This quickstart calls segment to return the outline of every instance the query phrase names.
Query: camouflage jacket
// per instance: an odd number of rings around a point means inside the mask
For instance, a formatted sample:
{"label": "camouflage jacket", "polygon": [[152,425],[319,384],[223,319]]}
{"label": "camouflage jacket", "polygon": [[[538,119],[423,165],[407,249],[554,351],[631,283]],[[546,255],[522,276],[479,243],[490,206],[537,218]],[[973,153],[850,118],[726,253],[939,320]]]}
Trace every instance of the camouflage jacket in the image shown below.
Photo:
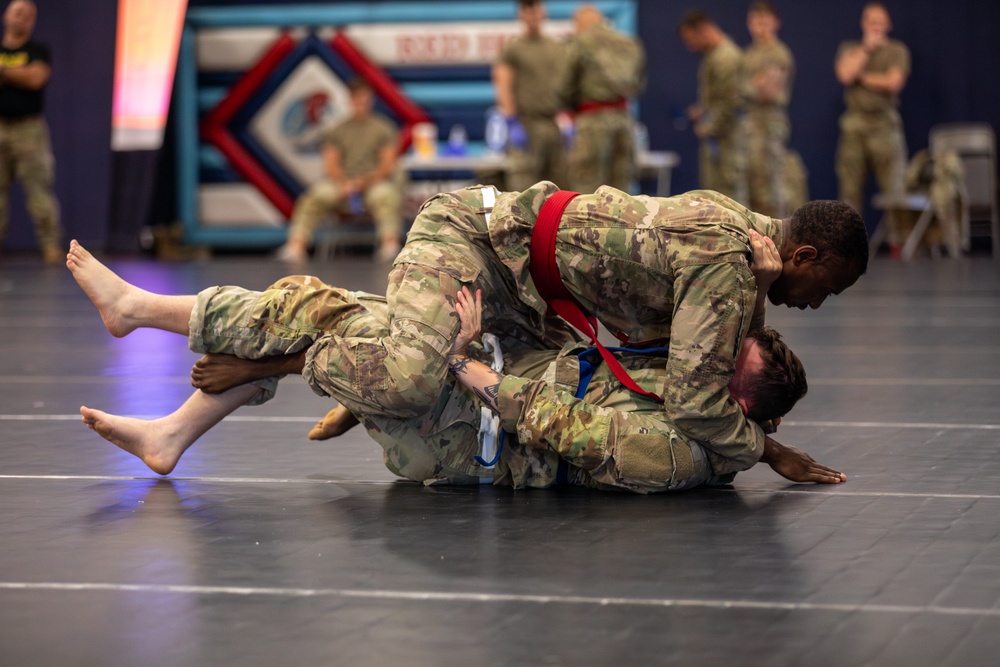
{"label": "camouflage jacket", "polygon": [[717,138],[725,137],[737,130],[739,115],[742,110],[745,86],[744,77],[743,56],[739,47],[727,37],[722,42],[704,55],[699,68],[699,103],[705,113],[702,122],[707,136]]}
{"label": "camouflage jacket", "polygon": [[[451,377],[435,411],[416,419],[398,419],[377,413],[355,412],[370,434],[384,448],[386,467],[400,476],[429,485],[480,483],[483,479],[518,488],[546,488],[562,479],[569,484],[646,493],[678,490],[704,484],[723,484],[732,481],[733,474],[714,476],[702,446],[684,437],[665,418],[659,405],[636,397],[615,378],[604,363],[598,364],[580,399],[576,397],[580,382],[580,352],[589,348],[578,343],[569,343],[560,350],[524,351],[505,355],[505,376],[498,395],[502,427],[506,432],[501,456],[493,470],[480,466],[473,458],[478,450],[476,434],[480,425],[481,401]],[[663,357],[617,353],[622,365],[646,388],[660,388],[664,374]]]}
{"label": "camouflage jacket", "polygon": [[[781,228],[777,221],[754,213],[729,198],[712,191],[696,191],[669,198],[635,197],[606,186],[591,195],[582,195],[571,201],[562,218],[556,242],[557,265],[565,285],[587,311],[593,314],[614,334],[632,341],[668,340],[670,350],[660,390],[667,418],[682,434],[706,446],[715,475],[745,469],[761,458],[764,439],[760,427],[746,419],[728,391],[740,345],[751,325],[757,286],[750,269],[752,254],[748,231],[753,228],[781,245]],[[494,208],[489,233],[493,247],[515,277],[521,300],[542,315],[547,309],[530,276],[529,259],[531,233],[541,204],[557,187],[545,181],[521,193],[501,193]]]}
{"label": "camouflage jacket", "polygon": [[566,62],[558,88],[561,100],[567,107],[576,108],[584,101],[614,101],[635,96],[641,93],[645,86],[645,51],[639,39],[624,34],[606,25],[596,25],[571,38],[566,48]]}
{"label": "camouflage jacket", "polygon": [[[750,107],[757,106],[787,108],[790,98],[795,69],[794,58],[787,46],[779,40],[773,43],[764,45],[754,44],[749,45],[744,52],[743,59],[747,85],[746,97]],[[769,73],[776,73],[780,77],[781,83],[777,91],[777,97],[773,99],[761,99],[753,83],[755,77],[762,76]]]}
{"label": "camouflage jacket", "polygon": [[[899,94],[867,88],[857,80],[844,88],[845,111],[870,113],[891,111],[899,106]],[[892,69],[899,69],[907,79],[911,69],[911,57],[908,48],[900,41],[890,39],[873,51],[863,68],[863,73],[885,73]],[[860,41],[845,41],[839,46],[835,61],[839,61],[847,52],[863,47]]]}
{"label": "camouflage jacket", "polygon": [[[677,490],[701,484],[729,483],[733,476],[713,477],[702,446],[683,437],[665,418],[659,405],[642,399],[625,389],[596,354],[590,357],[598,362],[581,400],[575,398],[580,382],[580,352],[588,348],[568,344],[542,371],[514,367],[510,370],[529,376],[507,375],[501,385],[498,399],[503,429],[516,437],[506,448],[498,479],[519,486],[547,486],[555,482],[560,458],[567,463],[566,482],[595,488],[620,489],[643,493]],[[662,356],[618,353],[618,358],[640,385],[648,389],[662,390],[664,372]]]}
{"label": "camouflage jacket", "polygon": [[532,37],[522,35],[511,40],[504,48],[500,61],[511,68],[514,74],[513,93],[517,114],[523,118],[553,118],[561,107],[557,85],[561,78],[565,57],[565,45],[541,35]]}

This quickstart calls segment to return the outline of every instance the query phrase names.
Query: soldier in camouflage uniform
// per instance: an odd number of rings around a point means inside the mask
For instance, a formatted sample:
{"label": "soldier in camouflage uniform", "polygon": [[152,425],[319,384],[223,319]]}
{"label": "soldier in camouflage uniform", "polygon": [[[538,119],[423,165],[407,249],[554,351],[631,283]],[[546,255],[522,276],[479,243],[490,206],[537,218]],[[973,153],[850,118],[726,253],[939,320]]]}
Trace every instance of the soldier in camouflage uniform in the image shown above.
{"label": "soldier in camouflage uniform", "polygon": [[524,34],[507,43],[492,73],[498,108],[508,122],[508,166],[504,179],[508,189],[520,191],[539,181],[547,180],[559,183],[565,183],[565,160],[563,139],[555,117],[561,107],[556,86],[560,78],[565,54],[563,45],[545,36],[540,29],[546,12],[542,0],[521,0],[518,15],[525,29]]}
{"label": "soldier in camouflage uniform", "polygon": [[[667,419],[689,437],[705,444],[716,475],[730,471],[735,462],[757,461],[770,440],[725,396],[738,348],[756,315],[762,324],[765,294],[775,305],[817,309],[830,294],[838,294],[855,282],[867,267],[867,237],[859,214],[840,202],[811,202],[786,221],[758,215],[717,192],[698,191],[665,199],[630,195],[606,186],[572,200],[563,215],[556,239],[556,257],[562,279],[574,298],[620,339],[635,341],[670,340],[665,400]],[[452,296],[465,285],[478,288],[490,296],[484,306],[484,330],[498,336],[505,351],[558,348],[576,337],[563,320],[550,316],[530,273],[531,236],[542,203],[559,189],[545,181],[521,193],[496,194],[492,188],[469,188],[431,198],[419,213],[389,279],[390,336],[376,340],[328,333],[313,344],[306,358],[307,372],[322,376],[314,385],[336,386],[339,397],[355,392],[359,401],[395,417],[415,417],[427,413],[438,398],[446,375],[446,353],[460,328]],[[768,237],[780,251],[781,274],[767,290],[760,290],[750,270],[752,231]]]}
{"label": "soldier in camouflage uniform", "polygon": [[[714,481],[703,447],[685,437],[664,419],[659,407],[624,390],[605,365],[597,365],[588,384],[580,388],[583,365],[596,361],[572,343],[561,350],[507,355],[507,376],[499,376],[497,391],[476,392],[488,396],[510,438],[496,467],[488,469],[474,460],[480,428],[480,402],[457,382],[449,380],[432,412],[410,419],[387,418],[377,407],[356,402],[346,395],[347,405],[384,448],[386,465],[397,475],[426,483],[489,483],[544,487],[561,481],[599,488],[613,488],[644,492],[674,490]],[[122,285],[121,281],[74,242],[69,265],[115,335],[125,335],[136,326],[145,325],[188,334],[192,349],[263,359],[270,371],[282,372],[291,368],[285,357],[266,358],[298,349],[318,339],[329,326],[353,335],[379,337],[388,335],[388,309],[384,298],[344,291],[303,275],[284,279],[261,293],[237,288],[211,288],[194,297],[166,297],[143,292],[138,299],[146,304],[125,314],[119,305],[129,299],[109,298],[108,284]],[[82,407],[85,422],[104,437],[137,456],[158,473],[167,474],[198,437],[242,404],[263,402],[272,396],[278,379],[273,377],[237,386],[215,396],[198,391],[173,415],[151,422],[119,417]],[[776,418],[787,412],[807,390],[802,366],[773,331],[759,331],[742,343],[737,370],[728,387],[753,419]],[[660,389],[665,378],[663,350],[650,350],[643,354],[622,354],[622,362],[645,387]],[[476,372],[467,344],[477,333],[463,312],[463,332],[450,350],[450,362]],[[841,474],[804,457],[812,481],[842,482]],[[307,374],[315,391],[340,397],[335,387],[315,385],[323,378]],[[715,481],[729,482],[739,467]],[[145,319],[130,320],[132,313],[145,312]],[[194,303],[188,315],[183,308]]]}
{"label": "soldier in camouflage uniform", "polygon": [[[902,194],[907,157],[907,152],[900,114],[897,109],[901,92],[910,73],[910,55],[906,45],[888,38],[891,22],[887,9],[880,2],[870,2],[863,9],[861,24],[863,40],[842,42],[838,50],[835,63],[836,76],[845,89],[845,111],[840,118],[840,139],[837,151],[836,164],[841,199],[861,211],[868,164],[873,168],[880,191],[889,194]],[[888,217],[890,246],[896,253],[903,240],[898,215],[890,211]]]}
{"label": "soldier in camouflage uniform", "polygon": [[43,117],[44,89],[51,76],[51,56],[48,46],[31,40],[37,17],[37,7],[29,0],[12,0],[3,14],[4,31],[0,51],[0,242],[4,238],[8,221],[7,203],[11,184],[14,176],[20,180],[26,196],[26,206],[34,220],[38,239],[45,263],[54,265],[63,259],[58,203],[53,192],[54,164],[47,125]]}
{"label": "soldier in camouflage uniform", "polygon": [[698,76],[698,103],[688,109],[688,115],[694,124],[694,133],[701,141],[699,149],[700,183],[702,188],[715,190],[742,203],[747,203],[746,144],[742,123],[745,89],[743,55],[738,46],[703,12],[691,11],[684,16],[678,28],[678,33],[688,50],[702,55]]}
{"label": "soldier in camouflage uniform", "polygon": [[[784,221],[758,215],[716,192],[701,191],[670,198],[633,197],[607,186],[572,200],[563,215],[556,239],[556,258],[564,283],[581,305],[621,338],[635,341],[670,340],[664,403],[668,420],[688,437],[706,445],[714,474],[724,474],[762,457],[766,446],[779,446],[744,416],[726,390],[741,342],[756,315],[763,316],[763,296],[792,308],[819,307],[827,297],[851,286],[867,267],[867,239],[860,216],[840,202],[811,202]],[[529,272],[531,234],[542,203],[559,189],[546,181],[520,193],[497,194],[493,188],[470,188],[440,195],[424,204],[390,275],[387,294],[390,335],[376,338],[356,334],[344,322],[313,341],[305,354],[303,374],[313,386],[334,387],[350,408],[351,399],[393,417],[413,418],[429,413],[440,399],[447,372],[447,353],[460,328],[453,297],[464,285],[480,289],[490,297],[484,305],[484,330],[499,336],[503,350],[556,349],[576,338],[564,320],[550,316]],[[780,255],[780,274],[767,290],[759,289],[750,269],[752,232],[771,238]]]}
{"label": "soldier in camouflage uniform", "polygon": [[786,149],[790,133],[790,125],[787,112],[794,73],[794,59],[789,49],[777,36],[780,20],[773,5],[765,0],[752,3],[748,11],[747,25],[753,41],[744,52],[748,100],[744,128],[747,144],[748,206],[754,211],[775,217],[784,217],[790,213],[785,176]]}
{"label": "soldier in camouflage uniform", "polygon": [[403,235],[401,210],[402,196],[400,185],[395,178],[395,166],[398,150],[398,133],[389,119],[373,111],[374,93],[363,79],[349,81],[352,108],[350,117],[335,125],[325,136],[323,148],[324,166],[327,178],[312,185],[297,201],[293,213],[286,243],[278,251],[279,259],[294,262],[304,261],[316,231],[323,221],[340,209],[350,207],[358,214],[361,208],[370,212],[375,223],[378,240],[377,256],[384,261],[393,259],[401,247]]}
{"label": "soldier in camouflage uniform", "polygon": [[590,194],[602,185],[609,185],[621,190],[627,190],[632,176],[635,159],[633,121],[628,109],[628,101],[643,92],[645,84],[645,54],[640,42],[613,29],[595,7],[583,6],[573,16],[576,33],[567,48],[567,60],[559,90],[563,105],[575,111],[575,134],[569,156],[569,185],[572,190]]}

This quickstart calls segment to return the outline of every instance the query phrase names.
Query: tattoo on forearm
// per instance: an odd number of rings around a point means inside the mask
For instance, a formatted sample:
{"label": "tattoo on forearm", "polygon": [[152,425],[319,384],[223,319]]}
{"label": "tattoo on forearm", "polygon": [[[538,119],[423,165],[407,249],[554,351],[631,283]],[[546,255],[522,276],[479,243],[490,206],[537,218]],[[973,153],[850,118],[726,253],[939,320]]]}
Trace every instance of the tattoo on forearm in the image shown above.
{"label": "tattoo on forearm", "polygon": [[477,396],[484,404],[495,412],[499,412],[499,407],[497,402],[497,398],[499,390],[499,384],[488,386],[482,389],[474,386],[473,390]]}
{"label": "tattoo on forearm", "polygon": [[473,387],[473,389],[479,399],[487,406],[496,412],[499,412],[499,407],[498,400],[500,385],[504,376],[491,369],[489,373],[497,382],[487,385],[481,388],[477,387]]}
{"label": "tattoo on forearm", "polygon": [[454,355],[448,358],[448,369],[452,374],[457,376],[466,372],[468,367],[472,360],[468,357],[463,355]]}
{"label": "tattoo on forearm", "polygon": [[485,387],[484,390],[490,398],[490,402],[495,404],[499,395],[500,384],[503,377],[496,373],[493,373],[494,377],[497,381],[496,383]]}

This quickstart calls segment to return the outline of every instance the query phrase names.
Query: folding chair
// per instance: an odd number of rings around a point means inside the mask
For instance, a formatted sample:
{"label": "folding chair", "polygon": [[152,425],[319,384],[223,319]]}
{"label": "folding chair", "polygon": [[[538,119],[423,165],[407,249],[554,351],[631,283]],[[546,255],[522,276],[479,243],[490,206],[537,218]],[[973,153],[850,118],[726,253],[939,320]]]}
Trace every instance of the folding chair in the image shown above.
{"label": "folding chair", "polygon": [[933,152],[949,149],[955,150],[961,159],[965,174],[967,209],[962,221],[962,246],[965,251],[969,251],[972,236],[982,236],[973,232],[973,222],[979,229],[988,225],[992,243],[992,257],[1000,260],[1000,209],[998,205],[996,141],[993,128],[988,123],[952,123],[934,126],[930,132],[930,147]]}

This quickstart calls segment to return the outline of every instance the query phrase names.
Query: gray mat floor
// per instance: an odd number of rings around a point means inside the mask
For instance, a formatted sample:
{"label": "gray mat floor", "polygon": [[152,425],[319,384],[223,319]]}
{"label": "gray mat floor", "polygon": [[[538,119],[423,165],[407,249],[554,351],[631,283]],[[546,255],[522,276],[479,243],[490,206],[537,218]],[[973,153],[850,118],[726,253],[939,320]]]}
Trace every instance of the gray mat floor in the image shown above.
{"label": "gray mat floor", "polygon": [[[299,378],[286,378],[276,400],[260,408],[243,408],[194,445],[171,476],[161,478],[78,423],[81,403],[121,414],[153,416],[172,411],[190,392],[187,374],[195,358],[181,337],[154,331],[113,339],[65,268],[45,268],[28,259],[4,259],[0,277],[0,665],[589,665],[648,664],[996,666],[1000,647],[1000,264],[987,258],[906,264],[878,258],[857,286],[813,312],[772,309],[770,319],[803,358],[810,381],[810,393],[783,424],[777,437],[848,473],[848,483],[834,487],[790,485],[763,466],[738,476],[732,488],[645,497],[580,490],[513,491],[505,488],[427,488],[396,480],[381,464],[381,451],[360,428],[331,443],[309,443],[304,433],[333,404],[313,394]],[[287,269],[264,259],[223,258],[204,263],[111,262],[123,276],[155,292],[188,293],[222,282],[261,288]],[[376,292],[384,288],[384,269],[363,257],[347,257],[309,267],[328,282]]]}

